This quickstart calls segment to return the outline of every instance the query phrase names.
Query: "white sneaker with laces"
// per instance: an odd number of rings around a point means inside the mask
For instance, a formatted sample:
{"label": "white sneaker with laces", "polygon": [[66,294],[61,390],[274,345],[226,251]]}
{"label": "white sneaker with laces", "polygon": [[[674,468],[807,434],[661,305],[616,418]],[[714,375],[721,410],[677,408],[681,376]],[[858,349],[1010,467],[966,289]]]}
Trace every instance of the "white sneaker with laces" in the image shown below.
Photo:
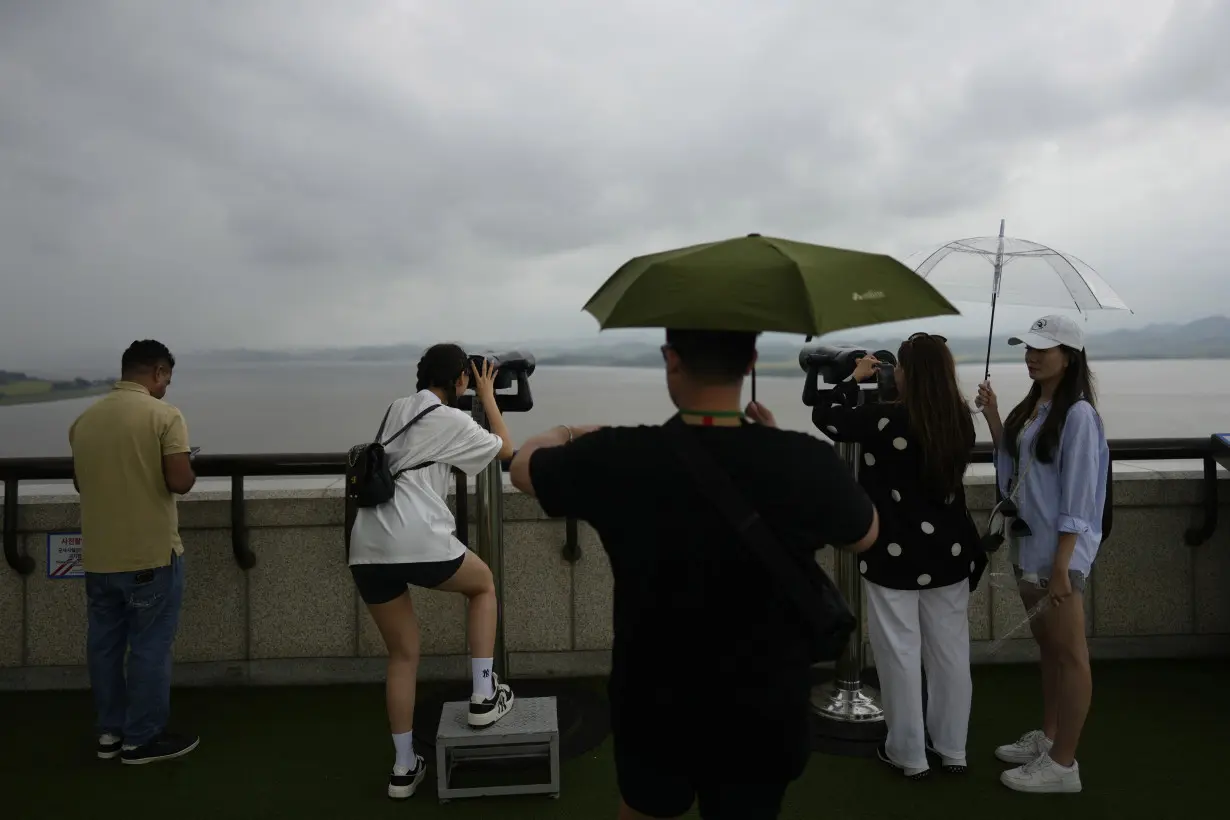
{"label": "white sneaker with laces", "polygon": [[425,777],[426,769],[424,756],[415,754],[415,767],[409,771],[399,774],[395,768],[389,778],[387,793],[390,798],[399,800],[406,799],[412,796]]}
{"label": "white sneaker with laces", "polygon": [[1000,746],[995,750],[995,756],[1000,760],[1007,763],[1026,764],[1049,752],[1054,743],[1040,729],[1025,733],[1020,739],[1013,743]]}
{"label": "white sneaker with laces", "polygon": [[1001,782],[1009,788],[1019,792],[1040,793],[1079,793],[1082,789],[1079,773],[1079,765],[1075,760],[1071,768],[1061,767],[1050,758],[1049,753],[1045,753],[1036,759],[1018,768],[1007,770],[1001,774]]}

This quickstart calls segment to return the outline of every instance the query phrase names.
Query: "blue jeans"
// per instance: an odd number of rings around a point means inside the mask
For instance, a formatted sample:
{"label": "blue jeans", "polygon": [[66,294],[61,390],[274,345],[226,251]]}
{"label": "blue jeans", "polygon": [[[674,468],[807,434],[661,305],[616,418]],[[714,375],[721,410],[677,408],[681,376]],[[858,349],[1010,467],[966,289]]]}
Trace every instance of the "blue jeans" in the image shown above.
{"label": "blue jeans", "polygon": [[[97,715],[96,733],[122,737],[125,746],[141,746],[153,740],[165,731],[169,715],[172,648],[177,629],[183,594],[183,560],[173,553],[170,565],[137,572],[87,573],[88,625],[87,648],[88,666]],[[125,651],[128,655],[125,676]]]}

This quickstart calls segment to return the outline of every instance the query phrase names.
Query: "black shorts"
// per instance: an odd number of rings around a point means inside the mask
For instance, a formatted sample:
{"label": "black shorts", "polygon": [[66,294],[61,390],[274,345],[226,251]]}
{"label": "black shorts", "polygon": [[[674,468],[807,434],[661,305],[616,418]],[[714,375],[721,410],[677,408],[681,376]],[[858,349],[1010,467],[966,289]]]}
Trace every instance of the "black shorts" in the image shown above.
{"label": "black shorts", "polygon": [[409,585],[427,588],[435,588],[452,577],[460,567],[465,557],[464,553],[459,557],[445,561],[390,564],[357,564],[349,567],[360,596],[367,605],[377,605],[390,602],[406,591]]}
{"label": "black shorts", "polygon": [[699,813],[702,820],[774,820],[779,817],[788,782],[761,782],[740,780],[736,761],[730,769],[701,773],[691,772],[686,769],[672,770],[659,764],[652,756],[620,744],[616,738],[615,759],[618,785],[622,799],[631,808],[647,816],[657,818],[675,818],[688,812],[695,802],[699,802]]}

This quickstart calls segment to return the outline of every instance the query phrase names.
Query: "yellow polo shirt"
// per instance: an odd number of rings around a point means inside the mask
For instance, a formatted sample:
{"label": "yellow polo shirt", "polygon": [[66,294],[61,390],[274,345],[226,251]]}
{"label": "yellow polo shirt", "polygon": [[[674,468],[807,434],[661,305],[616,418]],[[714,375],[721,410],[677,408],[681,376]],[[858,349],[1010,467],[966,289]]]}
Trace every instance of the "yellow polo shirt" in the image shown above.
{"label": "yellow polo shirt", "polygon": [[172,552],[183,555],[175,495],[166,487],[162,464],[162,456],[190,452],[186,423],[180,410],[154,397],[141,385],[120,380],[110,393],[86,409],[70,427],[69,438],[80,496],[83,544],[83,568],[87,573],[131,572],[169,565]]}

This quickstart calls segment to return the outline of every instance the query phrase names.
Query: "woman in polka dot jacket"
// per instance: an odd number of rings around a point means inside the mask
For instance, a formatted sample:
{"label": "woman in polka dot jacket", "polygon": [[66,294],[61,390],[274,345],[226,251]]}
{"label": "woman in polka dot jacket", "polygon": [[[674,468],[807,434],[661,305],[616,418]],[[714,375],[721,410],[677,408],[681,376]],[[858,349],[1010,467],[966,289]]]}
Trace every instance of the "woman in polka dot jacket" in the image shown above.
{"label": "woman in polka dot jacket", "polygon": [[[813,413],[813,423],[835,441],[861,444],[860,482],[880,512],[880,535],[876,543],[860,556],[872,645],[883,698],[888,735],[879,758],[917,780],[930,774],[926,743],[927,731],[946,772],[965,772],[967,731],[972,695],[969,655],[968,598],[987,562],[978,532],[967,510],[963,479],[976,437],[971,413],[958,385],[954,360],[942,336],[915,333],[899,347],[897,373],[898,401],[858,405],[858,383],[872,377],[879,362],[869,356],[859,360],[852,377],[819,402]],[[921,669],[926,666],[929,709],[924,724]]]}

